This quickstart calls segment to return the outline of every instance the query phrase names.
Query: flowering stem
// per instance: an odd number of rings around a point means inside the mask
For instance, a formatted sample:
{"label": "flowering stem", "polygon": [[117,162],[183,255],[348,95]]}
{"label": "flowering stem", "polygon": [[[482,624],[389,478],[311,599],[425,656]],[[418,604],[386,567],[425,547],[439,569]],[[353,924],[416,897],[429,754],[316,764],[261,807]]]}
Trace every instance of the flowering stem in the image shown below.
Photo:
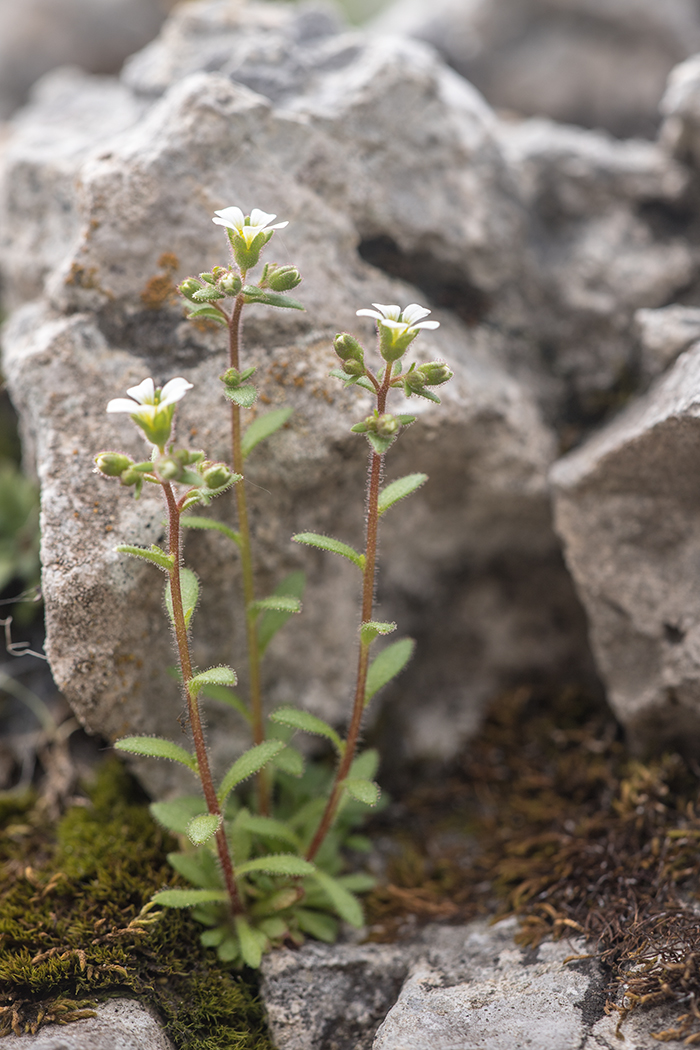
{"label": "flowering stem", "polygon": [[[343,782],[347,778],[357,749],[365,703],[370,644],[363,641],[361,632],[353,710],[344,751],[337,769],[332,789],[319,824],[306,855],[309,861],[314,859],[334,821],[343,790]],[[363,580],[361,625],[372,620],[375,588],[379,517],[378,504],[384,456],[371,451],[368,466],[368,487],[365,556]],[[384,414],[391,377],[391,365],[387,364],[381,385],[377,392],[377,411]]]}
{"label": "flowering stem", "polygon": [[[257,625],[257,614],[252,607],[255,595],[251,537],[246,497],[245,480],[240,480],[235,489],[246,623],[251,717],[253,740],[256,745],[262,743],[265,738],[263,718],[260,670],[260,652]],[[244,303],[243,296],[239,294],[228,322],[229,334],[229,366],[239,371],[239,361],[241,314]],[[242,448],[241,410],[237,404],[231,401],[231,427],[233,471],[242,475],[244,471],[244,460]],[[261,814],[268,815],[270,804],[269,781],[265,770],[260,770],[257,775],[258,808]],[[240,276],[245,280],[245,273]]]}
{"label": "flowering stem", "polygon": [[[169,552],[173,559],[172,567],[169,572],[174,625],[182,676],[188,708],[189,720],[197,758],[199,775],[209,813],[221,819],[222,815],[212,778],[197,697],[190,691],[190,683],[193,677],[192,665],[182,599],[180,563],[181,555],[180,516],[181,510],[176,501],[170,482],[161,482],[168,513],[169,529]],[[235,879],[231,856],[222,821],[216,833],[216,842],[220,863],[233,914],[241,914],[243,910]]]}

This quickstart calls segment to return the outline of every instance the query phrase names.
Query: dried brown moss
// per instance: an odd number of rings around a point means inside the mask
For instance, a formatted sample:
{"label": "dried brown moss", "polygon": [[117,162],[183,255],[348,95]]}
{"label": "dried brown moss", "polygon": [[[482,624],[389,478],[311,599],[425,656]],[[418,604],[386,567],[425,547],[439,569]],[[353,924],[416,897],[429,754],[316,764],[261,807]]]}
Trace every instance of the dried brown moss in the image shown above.
{"label": "dried brown moss", "polygon": [[700,816],[696,811],[698,778],[676,753],[645,763],[628,754],[610,712],[572,691],[551,701],[523,688],[501,699],[478,737],[447,780],[422,785],[403,800],[406,811],[398,835],[405,847],[389,865],[389,883],[374,893],[368,904],[373,940],[390,940],[407,927],[406,919],[467,921],[478,914],[517,914],[521,920],[519,943],[536,946],[545,935],[584,934],[609,975],[609,997],[623,1015],[634,1007],[678,1003],[678,1025],[658,1037],[700,1043],[700,926],[698,919]]}

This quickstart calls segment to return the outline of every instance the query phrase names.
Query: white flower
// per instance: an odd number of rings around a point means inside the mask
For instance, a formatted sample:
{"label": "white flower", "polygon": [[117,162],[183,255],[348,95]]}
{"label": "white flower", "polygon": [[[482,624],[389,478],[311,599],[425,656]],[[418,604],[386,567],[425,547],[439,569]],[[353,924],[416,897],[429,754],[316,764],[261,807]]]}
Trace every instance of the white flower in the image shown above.
{"label": "white flower", "polygon": [[192,388],[192,384],[180,376],[167,382],[162,389],[156,389],[152,378],[145,379],[137,386],[127,389],[127,393],[135,400],[121,398],[109,400],[106,411],[110,413],[126,412],[148,420],[153,419],[159,410],[174,404],[183,398],[187,390]]}
{"label": "white flower", "polygon": [[215,212],[215,216],[212,221],[216,224],[232,229],[244,240],[248,249],[256,236],[263,231],[280,229],[288,226],[288,220],[270,225],[277,216],[258,209],[253,209],[249,217],[245,216],[240,208],[233,206]]}
{"label": "white flower", "polygon": [[385,305],[373,303],[375,310],[363,309],[356,311],[357,316],[366,316],[375,318],[380,326],[392,330],[392,337],[394,341],[406,335],[412,335],[421,329],[435,329],[439,328],[439,322],[421,320],[429,315],[431,311],[417,304],[410,304],[402,311],[398,305]]}

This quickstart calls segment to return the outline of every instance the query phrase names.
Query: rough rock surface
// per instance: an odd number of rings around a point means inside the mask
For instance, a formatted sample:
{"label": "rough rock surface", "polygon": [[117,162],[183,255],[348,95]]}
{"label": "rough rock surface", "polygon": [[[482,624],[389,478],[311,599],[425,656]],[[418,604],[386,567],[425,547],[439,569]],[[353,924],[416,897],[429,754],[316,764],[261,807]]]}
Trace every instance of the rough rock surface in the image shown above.
{"label": "rough rock surface", "polygon": [[[495,133],[493,114],[473,90],[416,43],[330,34],[327,21],[313,11],[216,2],[183,7],[158,42],[131,63],[123,81],[54,73],[16,123],[3,155],[0,261],[13,314],[5,334],[5,367],[42,482],[47,648],[56,678],[87,726],[114,737],[132,731],[170,733],[180,705],[163,668],[172,659],[153,571],[112,554],[114,541],[156,542],[162,533],[160,504],[150,496],[135,505],[126,493],[88,473],[92,454],[101,447],[142,448],[130,421],[104,415],[106,400],[150,372],[160,379],[184,372],[197,386],[182,404],[179,431],[215,455],[225,455],[225,409],[214,389],[224,361],[222,341],[183,322],[179,304],[153,297],[154,279],[196,272],[223,258],[221,231],[209,222],[213,210],[235,200],[276,211],[292,222],[274,249],[301,265],[306,315],[251,311],[245,340],[272,405],[287,398],[296,410],[295,422],[251,462],[263,581],[303,564],[311,575],[307,613],[281,636],[269,664],[272,702],[297,700],[326,717],[338,718],[349,678],[356,597],[350,569],[286,545],[293,530],[316,529],[359,542],[365,449],[347,430],[362,409],[354,394],[344,401],[325,374],[332,363],[331,336],[346,327],[371,338],[371,325],[357,321],[354,310],[370,301],[405,302],[423,299],[423,291],[369,264],[356,249],[391,237],[395,258],[428,262],[461,276],[460,293],[484,296],[516,284],[525,217]],[[535,386],[506,375],[505,335],[492,325],[468,328],[452,311],[441,312],[442,329],[423,341],[423,354],[447,358],[457,373],[441,411],[418,405],[422,422],[405,435],[390,467],[393,476],[421,467],[432,482],[384,531],[383,612],[419,633],[425,658],[402,685],[403,746],[411,753],[450,754],[476,723],[483,701],[516,676],[588,667],[580,613],[561,564],[550,522],[544,478],[556,444],[539,411]],[[187,555],[208,584],[194,629],[199,666],[237,659],[225,623],[226,588],[236,574],[221,536],[199,536],[190,542]],[[243,85],[247,78],[264,87],[261,65],[292,78],[277,104]],[[212,64],[211,39],[222,41],[237,78],[192,69]],[[300,72],[296,40],[305,34],[327,57]],[[548,581],[548,603],[533,602],[534,574]],[[320,642],[326,657],[309,661],[309,647]],[[226,734],[215,733],[216,741],[230,754]],[[437,628],[437,608],[451,629]]]}
{"label": "rough rock surface", "polygon": [[398,0],[374,21],[380,30],[407,34],[433,44],[453,67],[475,84],[493,106],[527,115],[545,115],[560,121],[605,128],[618,135],[651,134],[658,123],[658,106],[670,68],[700,47],[700,11],[692,0],[527,0]]}
{"label": "rough rock surface", "polygon": [[[618,1014],[606,1015],[605,977],[592,960],[574,958],[587,952],[582,940],[545,942],[536,950],[523,950],[513,942],[517,921],[508,919],[494,926],[481,921],[460,927],[428,926],[414,942],[401,945],[328,946],[310,945],[299,951],[274,953],[264,961],[262,993],[269,1014],[272,1033],[279,1050],[474,1050],[521,1050],[610,1050],[622,1046],[630,1050],[650,1050],[659,1044],[650,1034],[666,1027],[668,1019],[662,1011],[634,1013],[622,1026],[623,1043],[615,1033]],[[387,1015],[377,1030],[380,1007]]]}
{"label": "rough rock surface", "polygon": [[0,120],[5,119],[25,100],[32,84],[45,73],[55,67],[72,64],[95,73],[114,73],[118,71],[125,58],[154,37],[174,0],[40,0],[26,0],[20,6],[12,0],[0,0]]}
{"label": "rough rock surface", "polygon": [[700,705],[699,645],[700,603],[696,583],[700,545],[700,502],[695,481],[700,430],[700,344],[695,344],[647,394],[586,444],[560,461],[553,470],[557,527],[564,540],[566,559],[588,612],[593,648],[615,712],[639,740],[674,741],[688,747],[697,742]]}
{"label": "rough rock surface", "polygon": [[[37,87],[33,104],[16,116],[0,157],[0,272],[11,317],[4,334],[4,368],[42,484],[47,647],[55,677],[86,725],[113,737],[132,731],[170,734],[180,703],[163,668],[172,660],[155,571],[115,556],[114,541],[154,542],[162,535],[162,508],[151,495],[134,505],[127,493],[89,474],[92,453],[104,447],[142,448],[129,419],[104,416],[104,402],[150,373],[159,381],[182,373],[197,385],[181,406],[179,434],[216,456],[226,456],[224,406],[215,390],[225,357],[222,338],[185,323],[170,283],[224,258],[222,232],[209,221],[214,209],[235,202],[279,213],[291,226],[276,236],[270,258],[299,263],[306,314],[249,309],[244,341],[271,406],[286,400],[296,409],[293,423],[249,461],[263,590],[302,565],[310,581],[305,613],[274,641],[267,669],[270,701],[298,701],[324,717],[341,718],[349,681],[357,597],[350,565],[287,545],[292,532],[310,528],[360,543],[364,447],[347,429],[365,406],[327,380],[333,333],[346,328],[372,339],[371,326],[354,315],[367,302],[429,302],[443,326],[421,341],[425,356],[444,356],[456,372],[441,409],[419,404],[420,422],[404,435],[389,463],[390,476],[424,468],[431,483],[385,523],[380,612],[417,637],[419,658],[393,691],[383,720],[394,762],[407,755],[450,755],[476,726],[485,701],[513,681],[591,674],[582,616],[551,525],[546,473],[560,445],[578,439],[640,381],[635,311],[661,307],[694,284],[696,253],[668,216],[683,205],[690,178],[681,152],[536,121],[503,125],[473,88],[423,46],[410,40],[342,32],[324,8],[208,0],[178,8],[157,40],[129,61],[121,80],[59,70]],[[222,536],[198,534],[188,541],[188,560],[204,579],[204,599],[193,625],[198,665],[239,661],[241,629],[228,630],[228,590],[237,573]],[[213,739],[227,756],[235,727],[212,713]]]}
{"label": "rough rock surface", "polygon": [[158,1021],[138,1002],[126,999],[112,999],[98,1006],[97,1016],[65,1026],[51,1026],[40,1030],[36,1035],[10,1036],[6,1045],[21,1050],[172,1050],[172,1044],[165,1036]]}

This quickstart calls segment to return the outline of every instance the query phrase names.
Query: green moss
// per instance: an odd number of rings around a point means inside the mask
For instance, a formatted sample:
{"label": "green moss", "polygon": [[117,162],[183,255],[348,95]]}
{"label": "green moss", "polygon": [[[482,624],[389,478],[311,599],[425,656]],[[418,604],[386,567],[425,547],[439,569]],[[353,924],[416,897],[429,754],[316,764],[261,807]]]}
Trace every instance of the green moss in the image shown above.
{"label": "green moss", "polygon": [[0,807],[0,1035],[34,1030],[52,1020],[69,1021],[88,1015],[100,999],[129,994],[157,1010],[175,1046],[196,1050],[272,1050],[253,979],[231,973],[199,941],[200,928],[186,912],[167,911],[155,920],[147,906],[152,893],[175,879],[165,857],[174,842],[153,823],[144,800],[118,761],[105,762],[86,805],[70,808],[55,830],[46,824],[32,797],[2,799]]}

